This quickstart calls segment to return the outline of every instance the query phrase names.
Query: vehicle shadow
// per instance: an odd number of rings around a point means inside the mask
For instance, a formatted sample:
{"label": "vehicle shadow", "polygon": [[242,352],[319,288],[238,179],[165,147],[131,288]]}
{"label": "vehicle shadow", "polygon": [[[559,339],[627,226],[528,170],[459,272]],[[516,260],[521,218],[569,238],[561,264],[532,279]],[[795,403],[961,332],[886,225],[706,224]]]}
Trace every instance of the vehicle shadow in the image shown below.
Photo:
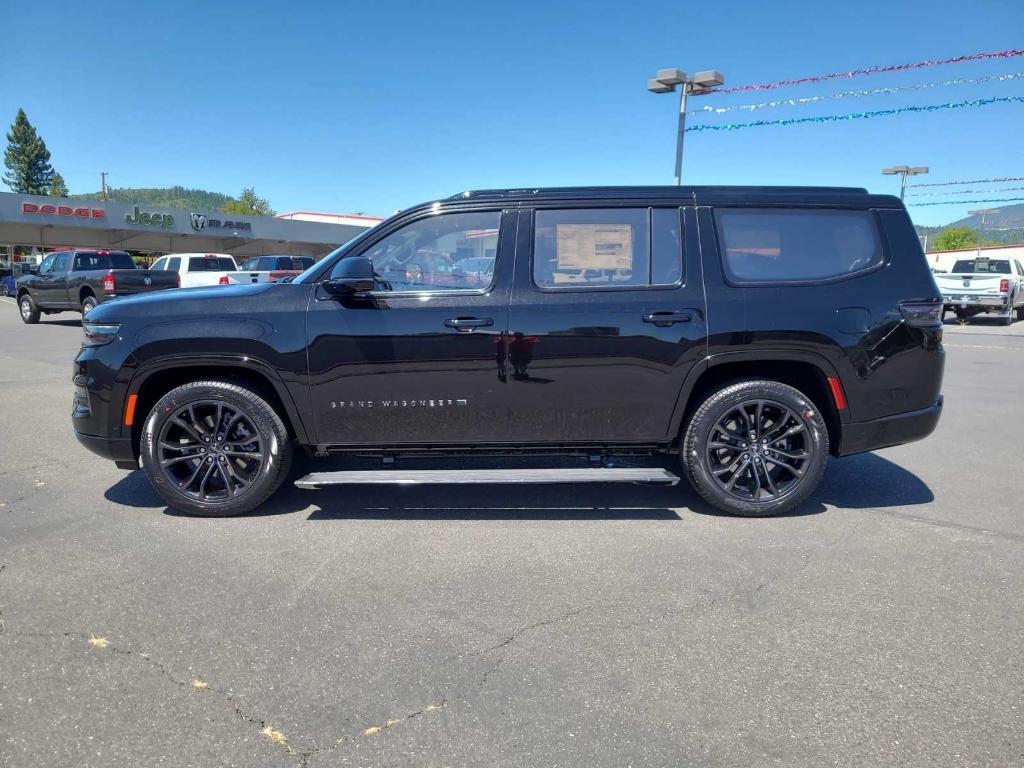
{"label": "vehicle shadow", "polygon": [[[727,516],[704,502],[683,479],[676,487],[608,484],[375,486],[354,485],[311,491],[296,488],[292,481],[314,468],[313,462],[300,458],[285,486],[259,509],[241,517],[258,517],[291,514],[313,508],[307,519],[313,521],[348,520],[432,520],[477,521],[515,520],[532,521],[682,520],[686,513],[714,516]],[[801,517],[825,512],[828,508],[857,509],[910,506],[930,503],[935,498],[928,486],[913,473],[875,454],[864,454],[831,461],[823,481],[809,501],[782,517]],[[129,507],[157,509],[170,516],[186,516],[167,506],[150,485],[143,471],[135,470],[106,490],[106,500]],[[332,459],[314,466],[318,470],[362,468],[366,460]],[[662,463],[645,461],[677,471],[670,457]],[[461,458],[459,464],[480,464]]]}

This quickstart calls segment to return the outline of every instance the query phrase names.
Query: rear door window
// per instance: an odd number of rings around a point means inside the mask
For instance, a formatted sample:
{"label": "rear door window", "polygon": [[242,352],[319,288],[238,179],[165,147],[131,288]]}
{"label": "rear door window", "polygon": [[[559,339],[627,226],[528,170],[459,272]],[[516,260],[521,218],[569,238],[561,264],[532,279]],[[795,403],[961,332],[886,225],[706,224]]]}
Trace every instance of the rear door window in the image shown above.
{"label": "rear door window", "polygon": [[874,215],[866,211],[791,209],[717,209],[716,219],[726,273],[732,281],[744,283],[815,282],[839,278],[874,268],[883,263],[883,250]]}
{"label": "rear door window", "polygon": [[679,208],[654,209],[646,208],[582,209],[538,210],[535,216],[533,275],[535,285],[543,289],[564,289],[641,288],[679,284],[682,280],[681,218]]}

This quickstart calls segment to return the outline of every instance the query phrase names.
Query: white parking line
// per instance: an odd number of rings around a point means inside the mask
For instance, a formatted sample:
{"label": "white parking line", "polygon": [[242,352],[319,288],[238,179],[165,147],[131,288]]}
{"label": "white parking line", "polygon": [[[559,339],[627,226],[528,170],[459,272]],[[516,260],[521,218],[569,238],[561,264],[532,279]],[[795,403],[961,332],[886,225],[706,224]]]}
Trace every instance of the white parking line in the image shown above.
{"label": "white parking line", "polygon": [[949,348],[963,348],[982,349],[997,350],[1020,351],[1024,351],[1024,347],[1012,347],[992,345],[981,345],[959,344],[952,344],[944,343],[943,346]]}
{"label": "white parking line", "polygon": [[6,301],[12,303],[12,304],[16,304],[15,300],[9,297],[4,297],[0,296],[0,300]]}

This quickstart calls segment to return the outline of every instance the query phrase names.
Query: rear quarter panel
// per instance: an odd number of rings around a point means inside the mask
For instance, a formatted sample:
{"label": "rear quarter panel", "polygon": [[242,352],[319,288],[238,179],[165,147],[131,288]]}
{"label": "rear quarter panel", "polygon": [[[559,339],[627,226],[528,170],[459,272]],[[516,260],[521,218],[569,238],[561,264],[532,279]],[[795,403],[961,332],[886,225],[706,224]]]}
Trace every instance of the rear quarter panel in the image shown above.
{"label": "rear quarter panel", "polygon": [[708,302],[709,356],[722,355],[741,349],[766,359],[791,358],[816,362],[825,375],[837,375],[843,385],[848,407],[840,416],[845,421],[864,421],[934,405],[941,385],[943,361],[940,329],[937,336],[905,325],[899,309],[900,301],[939,299],[939,293],[907,213],[902,209],[874,211],[883,239],[886,263],[877,269],[825,284],[734,286],[727,279],[720,254],[719,238],[712,207],[699,208]]}

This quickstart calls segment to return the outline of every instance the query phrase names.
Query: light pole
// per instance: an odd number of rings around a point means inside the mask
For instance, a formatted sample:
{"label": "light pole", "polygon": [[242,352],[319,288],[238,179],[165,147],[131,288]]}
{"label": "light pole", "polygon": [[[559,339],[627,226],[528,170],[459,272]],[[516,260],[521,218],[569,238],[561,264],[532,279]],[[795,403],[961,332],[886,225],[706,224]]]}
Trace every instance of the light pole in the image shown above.
{"label": "light pole", "polygon": [[712,92],[713,88],[724,83],[724,77],[720,72],[712,70],[699,72],[692,77],[687,77],[686,73],[677,68],[658,70],[655,78],[648,81],[647,89],[654,93],[673,93],[677,86],[681,86],[675,164],[675,185],[680,186],[683,152],[687,95],[702,95]]}
{"label": "light pole", "polygon": [[104,171],[101,174],[101,199],[106,200],[107,198],[107,192],[106,177],[108,176],[108,172]]}
{"label": "light pole", "polygon": [[925,174],[929,172],[929,167],[911,167],[904,165],[885,168],[882,171],[883,175],[896,175],[898,174],[902,176],[900,194],[900,199],[903,200],[908,176],[912,176],[921,174]]}

